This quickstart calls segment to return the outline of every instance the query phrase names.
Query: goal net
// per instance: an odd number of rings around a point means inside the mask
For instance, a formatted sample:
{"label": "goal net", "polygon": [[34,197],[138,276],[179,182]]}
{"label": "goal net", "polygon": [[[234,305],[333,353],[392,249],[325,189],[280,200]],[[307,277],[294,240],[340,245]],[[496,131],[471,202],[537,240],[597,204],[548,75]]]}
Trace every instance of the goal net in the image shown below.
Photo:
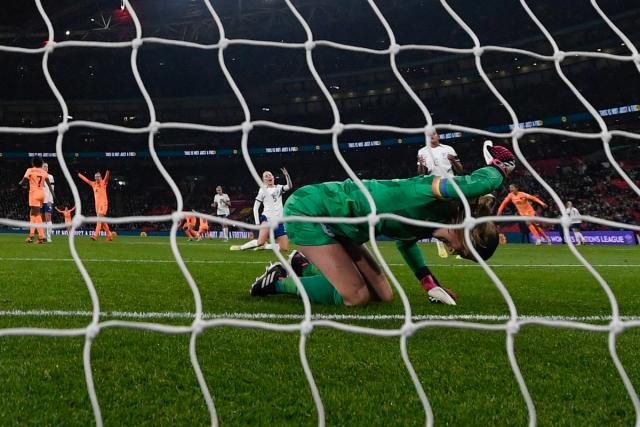
{"label": "goal net", "polygon": [[[521,316],[510,293],[494,270],[481,259],[471,243],[471,231],[474,226],[488,221],[517,222],[536,221],[560,226],[566,241],[571,241],[570,227],[577,218],[570,218],[563,200],[530,163],[521,148],[521,140],[538,135],[599,141],[613,170],[637,196],[640,190],[612,153],[611,141],[615,136],[640,140],[640,134],[610,129],[603,117],[563,71],[563,63],[573,57],[594,58],[631,63],[640,71],[640,54],[634,44],[603,11],[596,0],[591,0],[591,7],[629,50],[627,54],[561,50],[551,33],[525,0],[520,0],[520,6],[551,47],[551,53],[543,54],[519,48],[484,44],[451,3],[441,0],[440,5],[470,40],[471,47],[457,48],[438,45],[399,44],[391,25],[374,0],[363,1],[361,6],[374,15],[384,29],[389,43],[378,48],[363,47],[316,38],[311,26],[294,1],[285,0],[287,10],[303,30],[306,40],[298,43],[228,38],[215,1],[203,0],[220,37],[214,44],[202,44],[165,38],[144,36],[135,3],[123,0],[123,8],[131,17],[136,35],[128,41],[108,42],[59,39],[60,29],[54,28],[50,12],[40,0],[34,0],[48,31],[46,44],[39,48],[26,48],[1,45],[0,52],[29,55],[42,55],[42,66],[47,84],[55,96],[62,112],[59,123],[52,127],[20,127],[0,125],[0,134],[56,134],[56,159],[73,196],[76,209],[69,238],[69,248],[75,264],[85,283],[92,302],[91,320],[85,327],[73,329],[43,328],[0,328],[0,336],[84,337],[83,364],[87,391],[97,426],[102,426],[103,421],[92,361],[92,344],[107,328],[124,328],[190,336],[189,354],[191,363],[209,412],[212,426],[219,422],[213,395],[205,377],[197,354],[198,338],[205,331],[220,327],[249,328],[299,334],[299,357],[317,412],[318,425],[324,425],[326,417],[322,391],[316,384],[312,367],[308,361],[307,341],[320,327],[355,334],[397,338],[400,354],[423,408],[427,425],[434,425],[434,416],[428,395],[413,365],[407,345],[413,335],[426,328],[449,328],[503,332],[509,363],[527,408],[530,426],[537,424],[536,408],[519,365],[514,341],[523,326],[535,325],[595,332],[607,334],[610,356],[633,404],[637,425],[640,421],[640,399],[616,351],[617,337],[627,329],[640,326],[640,321],[623,319],[614,292],[603,277],[572,244],[567,245],[572,254],[602,287],[611,309],[609,323],[600,325],[589,322]],[[404,310],[402,326],[391,329],[365,327],[317,317],[300,281],[296,278],[304,309],[303,319],[278,323],[229,317],[207,318],[204,312],[200,289],[183,258],[177,244],[179,225],[188,213],[179,187],[165,167],[156,150],[157,136],[160,131],[181,130],[222,133],[241,133],[240,151],[247,168],[259,187],[261,180],[250,151],[250,134],[261,127],[310,135],[323,135],[331,137],[331,150],[346,173],[365,194],[372,214],[359,218],[290,217],[280,221],[326,223],[367,223],[373,237],[377,221],[385,218],[430,228],[453,226],[380,214],[359,176],[346,159],[340,146],[342,134],[347,131],[393,133],[418,136],[427,141],[434,132],[475,135],[483,138],[510,141],[519,163],[551,197],[561,216],[554,218],[510,216],[473,218],[468,200],[460,192],[466,215],[461,225],[467,245],[508,306],[508,318],[492,323],[475,321],[415,317],[404,289],[391,270],[374,238],[370,242],[373,253],[391,282]],[[190,287],[195,307],[193,322],[188,327],[143,321],[105,320],[101,314],[100,296],[76,246],[75,230],[98,221],[113,224],[171,222],[170,245],[175,260]],[[177,209],[172,214],[100,218],[88,216],[64,154],[65,135],[76,127],[146,136],[151,160],[175,196]],[[139,68],[139,52],[143,45],[187,47],[207,51],[216,56],[222,71],[241,108],[244,121],[227,126],[216,126],[193,123],[161,121]],[[246,98],[230,71],[228,50],[232,45],[304,51],[307,67],[332,113],[332,125],[320,128],[253,119]],[[130,49],[131,72],[146,104],[149,121],[137,128],[85,120],[71,120],[67,101],[49,70],[51,54],[60,50],[79,47],[107,50]],[[430,106],[401,71],[398,62],[399,54],[417,51],[471,56],[481,80],[510,117],[509,130],[497,131],[449,123],[438,123],[432,115]],[[314,51],[320,47],[377,56],[387,61],[400,86],[421,112],[422,122],[410,127],[345,122],[328,84],[318,72]],[[493,81],[483,59],[489,53],[511,54],[550,66],[596,124],[596,132],[584,132],[524,123]],[[640,226],[582,214],[577,220],[639,232]],[[197,217],[219,224],[227,224],[257,231],[260,227],[196,212]],[[0,224],[28,228],[27,222],[1,218]],[[275,256],[293,273],[284,255],[275,249]],[[279,223],[270,221],[271,242]]]}

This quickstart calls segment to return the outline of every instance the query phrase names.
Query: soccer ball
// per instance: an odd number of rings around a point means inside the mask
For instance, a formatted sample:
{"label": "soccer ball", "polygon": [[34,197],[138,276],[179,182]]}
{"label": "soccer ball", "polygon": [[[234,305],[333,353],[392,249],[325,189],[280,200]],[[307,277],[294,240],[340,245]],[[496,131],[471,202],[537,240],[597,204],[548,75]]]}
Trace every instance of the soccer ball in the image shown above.
{"label": "soccer ball", "polygon": [[112,231],[111,233],[113,237],[117,237],[117,232],[116,231]]}
{"label": "soccer ball", "polygon": [[140,233],[140,237],[147,237],[147,233],[143,231]]}

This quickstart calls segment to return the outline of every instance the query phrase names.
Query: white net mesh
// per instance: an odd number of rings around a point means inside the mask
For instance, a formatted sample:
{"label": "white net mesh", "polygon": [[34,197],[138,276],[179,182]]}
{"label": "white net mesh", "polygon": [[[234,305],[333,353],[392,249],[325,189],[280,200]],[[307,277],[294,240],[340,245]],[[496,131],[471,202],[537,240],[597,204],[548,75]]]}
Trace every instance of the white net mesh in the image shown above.
{"label": "white net mesh", "polygon": [[[0,51],[28,54],[43,54],[42,63],[45,77],[62,110],[62,121],[53,127],[0,127],[1,133],[46,134],[57,133],[56,151],[60,166],[71,189],[77,209],[69,239],[69,247],[74,261],[86,284],[92,303],[91,321],[86,327],[77,329],[15,328],[0,329],[0,336],[85,336],[83,359],[87,389],[93,409],[96,425],[102,426],[101,406],[95,390],[91,360],[92,342],[104,330],[110,328],[127,328],[154,331],[170,334],[190,334],[190,359],[211,417],[211,425],[218,425],[217,410],[196,356],[197,337],[206,329],[224,326],[294,332],[300,333],[299,356],[317,410],[319,426],[326,424],[323,402],[307,359],[306,341],[316,327],[331,328],[352,333],[399,338],[402,358],[424,408],[427,425],[432,425],[434,418],[428,398],[412,365],[407,348],[407,339],[421,328],[456,328],[505,332],[508,359],[528,409],[530,425],[536,425],[536,409],[520,370],[514,348],[514,339],[522,326],[534,324],[558,328],[570,328],[608,334],[610,354],[635,408],[636,425],[640,425],[640,400],[616,352],[616,337],[626,329],[640,326],[640,321],[623,319],[620,315],[617,301],[607,282],[570,243],[569,248],[605,291],[611,308],[611,321],[607,326],[587,323],[589,319],[561,320],[521,317],[509,293],[493,270],[471,249],[474,256],[502,295],[508,306],[509,315],[495,324],[479,323],[481,316],[462,320],[443,320],[413,316],[408,298],[382,256],[375,239],[374,226],[382,218],[429,227],[439,227],[447,225],[377,213],[373,200],[356,174],[343,157],[338,144],[341,133],[347,130],[386,131],[427,136],[438,130],[467,132],[488,137],[511,139],[518,160],[550,194],[562,213],[559,219],[534,219],[562,226],[565,238],[569,242],[570,219],[559,196],[530,165],[520,149],[519,140],[529,134],[546,134],[600,140],[610,164],[636,194],[640,195],[640,190],[624,171],[611,153],[610,142],[613,136],[640,139],[639,134],[609,129],[597,111],[564,74],[561,65],[564,59],[571,56],[633,62],[640,72],[640,55],[634,45],[606,15],[595,0],[590,3],[597,13],[625,44],[631,53],[626,55],[580,51],[562,52],[550,33],[523,0],[519,3],[553,48],[552,55],[543,55],[527,50],[497,46],[483,46],[474,32],[445,0],[440,3],[473,42],[473,48],[454,48],[431,45],[398,45],[393,30],[373,0],[367,3],[386,31],[389,43],[384,49],[373,49],[316,39],[309,25],[291,1],[286,0],[287,7],[304,29],[306,36],[304,44],[226,38],[223,24],[211,2],[204,1],[219,32],[219,42],[210,45],[142,36],[141,22],[129,1],[123,1],[135,24],[135,38],[128,42],[55,41],[53,25],[40,0],[36,0],[37,9],[48,27],[48,44],[38,49],[0,46]],[[368,223],[373,251],[393,285],[404,306],[403,326],[397,329],[378,329],[344,324],[338,320],[349,320],[349,316],[320,319],[315,318],[308,298],[300,282],[295,279],[303,301],[304,313],[302,320],[281,324],[267,323],[265,319],[241,320],[232,317],[207,318],[203,313],[200,292],[178,250],[176,235],[179,223],[185,216],[182,194],[160,160],[155,149],[156,133],[168,129],[197,130],[207,132],[242,132],[241,149],[246,164],[257,183],[261,181],[249,154],[248,141],[250,132],[257,126],[310,134],[331,135],[333,152],[346,172],[365,194],[372,213],[365,218],[312,218],[290,217],[283,220],[328,223]],[[92,281],[76,249],[74,231],[83,224],[97,222],[99,218],[84,216],[80,198],[62,152],[65,133],[75,127],[91,128],[127,133],[148,134],[148,147],[154,163],[174,193],[178,210],[170,215],[103,218],[99,221],[110,223],[151,222],[172,221],[170,244],[174,257],[191,289],[195,305],[194,322],[189,326],[179,327],[141,321],[101,320],[100,299]],[[211,126],[192,123],[158,122],[154,105],[138,69],[138,51],[143,44],[171,45],[216,51],[221,69],[242,108],[245,121],[231,126]],[[330,106],[333,116],[333,126],[322,129],[290,125],[268,121],[253,121],[246,101],[225,63],[225,50],[231,45],[240,45],[305,50],[308,68]],[[69,108],[49,71],[49,57],[56,50],[70,47],[131,48],[131,70],[148,108],[149,122],[145,127],[131,128],[90,121],[69,121]],[[399,53],[412,50],[431,51],[474,55],[477,71],[488,88],[507,111],[512,121],[512,131],[501,133],[451,124],[435,124],[427,107],[399,71],[396,58]],[[342,123],[338,107],[314,65],[313,49],[321,46],[388,57],[393,74],[424,115],[424,126],[413,128]],[[482,57],[487,52],[509,53],[553,63],[557,74],[598,124],[599,133],[585,133],[541,127],[523,128],[513,108],[496,88],[483,68]],[[479,223],[499,219],[495,217],[473,218],[468,203],[461,195],[466,213],[465,222],[453,227],[464,228],[467,245],[472,248],[470,234],[472,228]],[[581,215],[582,221],[640,231],[640,227]],[[210,221],[252,228],[246,224],[198,214]],[[0,224],[27,227],[28,223],[0,218]],[[501,220],[527,221],[535,218],[511,216]],[[276,251],[277,258],[295,275],[282,255]],[[277,223],[269,223],[272,241]]]}

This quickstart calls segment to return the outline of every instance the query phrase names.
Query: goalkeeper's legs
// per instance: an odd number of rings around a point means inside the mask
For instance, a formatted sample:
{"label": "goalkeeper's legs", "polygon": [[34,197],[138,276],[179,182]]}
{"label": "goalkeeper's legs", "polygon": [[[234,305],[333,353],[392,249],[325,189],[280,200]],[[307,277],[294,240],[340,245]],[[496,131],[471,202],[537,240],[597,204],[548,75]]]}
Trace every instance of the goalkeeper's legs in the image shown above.
{"label": "goalkeeper's legs", "polygon": [[[325,304],[363,305],[372,300],[372,293],[359,270],[345,249],[337,243],[318,246],[299,246],[309,257],[309,263],[315,263],[319,271],[317,275],[300,277],[300,281],[311,302]],[[251,295],[256,296],[261,296],[273,293],[286,293],[300,295],[292,277],[274,277],[273,272],[281,273],[280,267],[275,265],[267,268],[266,273],[257,278],[251,289]]]}
{"label": "goalkeeper's legs", "polygon": [[[344,298],[336,289],[318,267],[305,258],[301,253],[294,251],[289,260],[311,302],[320,304],[335,305],[344,305]],[[390,301],[393,296],[390,286],[366,247],[347,243],[344,248],[359,272],[366,282],[367,290],[372,300],[379,300]],[[275,284],[273,293],[282,293],[296,295],[300,295],[300,291],[292,277],[279,279]]]}
{"label": "goalkeeper's legs", "polygon": [[[322,273],[318,271],[319,274],[311,275],[307,275],[303,277],[298,277],[311,303],[330,305],[344,305],[343,298]],[[275,285],[275,293],[280,293],[296,295],[301,295],[292,277],[287,277],[277,281]]]}
{"label": "goalkeeper's legs", "polygon": [[336,243],[318,246],[298,246],[298,248],[332,285],[342,297],[345,305],[363,305],[373,300],[390,301],[393,296],[390,285],[371,256],[366,247],[352,244],[343,245]]}

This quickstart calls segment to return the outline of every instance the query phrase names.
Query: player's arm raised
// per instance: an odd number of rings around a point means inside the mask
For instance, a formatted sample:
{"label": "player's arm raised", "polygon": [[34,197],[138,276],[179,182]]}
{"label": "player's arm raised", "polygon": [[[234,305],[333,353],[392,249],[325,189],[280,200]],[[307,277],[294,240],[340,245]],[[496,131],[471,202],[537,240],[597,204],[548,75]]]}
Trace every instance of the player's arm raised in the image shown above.
{"label": "player's arm raised", "polygon": [[450,154],[449,153],[448,158],[451,163],[453,171],[455,175],[462,175],[464,172],[464,168],[461,162],[457,156],[458,155]]}
{"label": "player's arm raised", "polygon": [[260,218],[259,211],[260,207],[264,200],[265,196],[266,196],[264,191],[263,188],[260,188],[257,195],[254,204],[253,211],[255,223],[257,225],[261,224],[260,223]]}
{"label": "player's arm raised", "polygon": [[93,185],[94,181],[91,180],[86,177],[81,173],[78,172],[77,174],[80,179],[89,185]]}
{"label": "player's arm raised", "polygon": [[288,191],[293,188],[291,178],[286,168],[282,166],[281,170],[285,177],[286,181],[286,183],[284,187],[283,188],[284,191]]}

